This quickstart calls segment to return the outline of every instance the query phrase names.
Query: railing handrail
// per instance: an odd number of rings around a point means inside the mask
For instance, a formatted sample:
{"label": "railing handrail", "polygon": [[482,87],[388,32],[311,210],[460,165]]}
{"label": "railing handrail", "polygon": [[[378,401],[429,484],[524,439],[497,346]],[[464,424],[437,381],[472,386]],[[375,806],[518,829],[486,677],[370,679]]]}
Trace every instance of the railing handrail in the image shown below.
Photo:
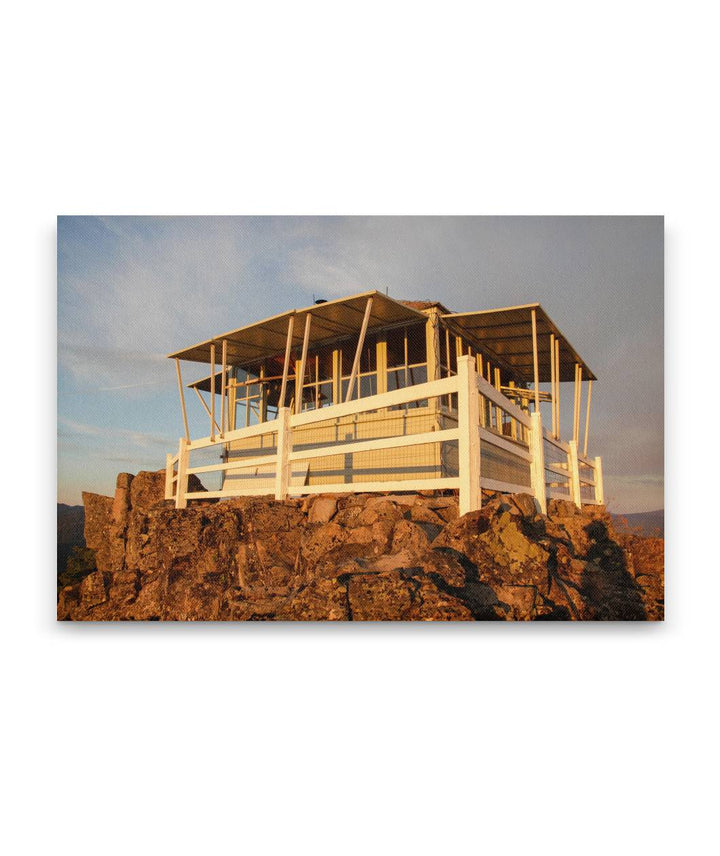
{"label": "railing handrail", "polygon": [[[552,477],[548,484],[547,473],[566,478],[571,500],[582,506],[581,488],[594,488],[595,504],[603,501],[602,469],[600,458],[592,460],[578,453],[576,441],[564,442],[543,429],[540,413],[528,414],[477,373],[471,357],[458,357],[458,373],[449,377],[295,414],[281,407],[277,419],[195,440],[181,440],[178,455],[166,455],[166,498],[176,500],[176,507],[184,508],[188,499],[213,498],[269,493],[279,498],[317,492],[384,491],[459,488],[461,513],[481,507],[481,489],[508,491],[530,490],[541,510],[546,511],[546,498],[567,496],[556,489]],[[443,442],[458,442],[459,475],[432,478],[310,485],[291,485],[292,462],[316,458],[392,449],[400,447]],[[293,429],[369,412],[389,409],[423,399],[438,398],[457,394],[457,427],[414,433],[339,442],[331,440],[293,449]],[[188,491],[189,474],[233,471],[255,467],[274,467],[276,472],[267,474],[275,486],[251,487],[231,486],[208,492]],[[530,466],[530,486],[482,477],[480,443],[490,443]],[[276,448],[249,450],[241,458],[195,467],[189,467],[189,452],[271,434],[277,434]],[[517,440],[484,425],[478,408],[479,400],[478,393],[526,429],[525,440]],[[544,440],[564,453],[566,463],[545,462]],[[581,474],[581,468],[589,468],[592,474]]]}

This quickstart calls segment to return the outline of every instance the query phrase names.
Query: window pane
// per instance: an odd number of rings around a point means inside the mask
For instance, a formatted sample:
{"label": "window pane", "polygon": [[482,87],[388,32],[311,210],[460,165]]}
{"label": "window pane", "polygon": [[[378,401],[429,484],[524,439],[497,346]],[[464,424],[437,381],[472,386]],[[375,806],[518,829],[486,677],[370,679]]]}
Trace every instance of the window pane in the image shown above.
{"label": "window pane", "polygon": [[408,364],[423,363],[427,362],[426,351],[425,324],[419,324],[408,328]]}
{"label": "window pane", "polygon": [[392,368],[404,365],[404,339],[405,331],[402,329],[387,332],[387,362],[388,368]]}
{"label": "window pane", "polygon": [[359,377],[360,389],[360,397],[368,397],[377,393],[377,375],[374,374]]}

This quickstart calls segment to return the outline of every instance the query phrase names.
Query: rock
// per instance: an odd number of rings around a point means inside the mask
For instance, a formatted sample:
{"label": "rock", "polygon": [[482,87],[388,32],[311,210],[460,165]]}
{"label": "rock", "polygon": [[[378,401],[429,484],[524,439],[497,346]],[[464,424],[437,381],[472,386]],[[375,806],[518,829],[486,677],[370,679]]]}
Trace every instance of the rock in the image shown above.
{"label": "rock", "polygon": [[337,509],[337,497],[328,495],[329,496],[319,495],[313,502],[308,515],[308,521],[311,523],[325,523],[331,520]]}
{"label": "rock", "polygon": [[180,511],[164,499],[164,476],[162,472],[119,475],[114,498],[84,493],[87,551],[92,560],[77,576],[59,580],[57,615],[62,620],[623,620],[663,619],[664,611],[663,540],[616,533],[608,513],[601,507],[578,509],[570,502],[552,500],[547,517],[538,513],[531,495],[484,495],[482,509],[459,517],[456,497],[434,495],[325,495],[277,503],[269,497],[242,497],[224,501],[193,502]]}
{"label": "rock", "polygon": [[131,506],[130,497],[130,492],[133,476],[128,473],[120,473],[117,478],[114,498],[112,510],[112,519],[114,524],[118,526],[124,527],[126,523],[126,518]]}
{"label": "rock", "polygon": [[105,602],[108,596],[105,581],[104,574],[98,570],[89,574],[80,584],[79,590],[81,606],[85,608],[91,608]]}
{"label": "rock", "polygon": [[513,503],[524,517],[533,518],[538,512],[537,504],[533,496],[529,494],[522,493],[520,494],[514,494],[511,498]]}
{"label": "rock", "polygon": [[347,588],[347,594],[350,613],[353,620],[372,621],[405,620],[405,615],[412,605],[412,584],[398,572],[387,572],[379,574],[356,574],[350,578]]}
{"label": "rock", "polygon": [[85,513],[84,534],[87,547],[99,551],[105,548],[107,532],[112,521],[113,498],[86,492],[82,492],[82,496]]}

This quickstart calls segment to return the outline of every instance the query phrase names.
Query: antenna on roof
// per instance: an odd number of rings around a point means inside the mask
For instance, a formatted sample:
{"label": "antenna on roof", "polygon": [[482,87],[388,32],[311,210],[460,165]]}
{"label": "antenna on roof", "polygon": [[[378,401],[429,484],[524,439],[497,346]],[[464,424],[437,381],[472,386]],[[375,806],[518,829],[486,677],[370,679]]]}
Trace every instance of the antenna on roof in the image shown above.
{"label": "antenna on roof", "polygon": [[387,285],[386,288],[386,296],[388,296],[389,287]]}

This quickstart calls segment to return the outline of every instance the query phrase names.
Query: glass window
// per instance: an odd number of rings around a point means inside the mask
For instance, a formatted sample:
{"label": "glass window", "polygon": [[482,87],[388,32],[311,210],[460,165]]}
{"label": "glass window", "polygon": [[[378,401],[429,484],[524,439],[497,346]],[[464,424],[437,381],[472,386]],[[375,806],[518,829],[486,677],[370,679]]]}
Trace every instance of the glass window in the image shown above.
{"label": "glass window", "polygon": [[[427,371],[425,326],[423,323],[405,328],[400,328],[387,333],[387,391],[401,389],[414,385],[427,382]],[[400,406],[404,409],[427,406],[427,400],[419,400]]]}
{"label": "glass window", "polygon": [[[358,373],[353,392],[353,399],[364,397],[377,394],[377,336],[367,334],[360,357]],[[357,348],[358,336],[340,343],[341,381],[341,401],[345,400]]]}

